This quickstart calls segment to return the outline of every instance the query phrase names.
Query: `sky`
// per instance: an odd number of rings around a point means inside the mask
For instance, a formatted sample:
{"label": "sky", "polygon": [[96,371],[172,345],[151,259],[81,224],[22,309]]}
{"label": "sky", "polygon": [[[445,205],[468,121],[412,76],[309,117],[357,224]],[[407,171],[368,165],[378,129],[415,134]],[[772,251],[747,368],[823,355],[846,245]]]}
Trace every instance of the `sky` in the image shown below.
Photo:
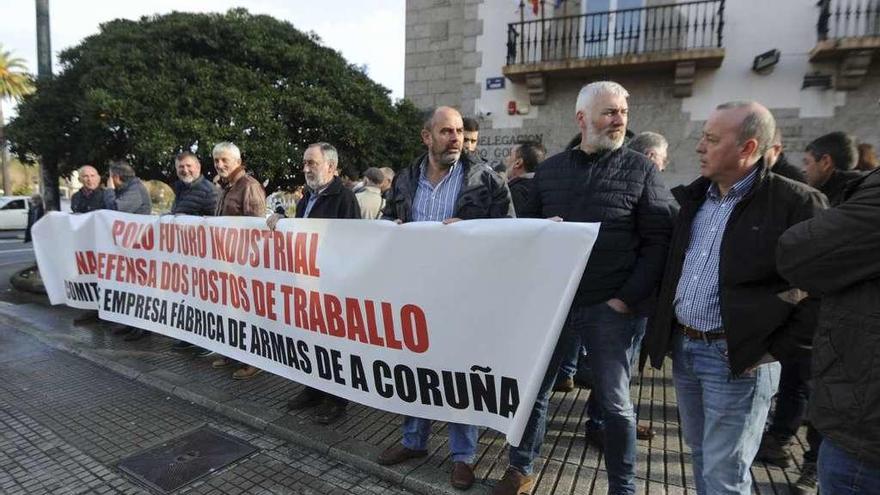
{"label": "sky", "polygon": [[[77,45],[83,38],[99,32],[100,23],[119,18],[136,20],[145,15],[169,13],[174,10],[188,12],[224,12],[231,8],[242,7],[255,14],[266,14],[288,21],[301,31],[314,31],[326,46],[336,49],[351,63],[366,66],[369,77],[392,91],[392,99],[403,98],[405,35],[405,0],[316,0],[145,0],[136,2],[125,0],[49,0],[54,73],[59,71],[57,53],[66,48]],[[26,61],[29,73],[36,74],[37,68],[36,51],[35,2],[27,0],[0,0],[2,19],[0,23],[0,46]],[[3,110],[7,120],[14,111],[14,102],[3,101]]]}

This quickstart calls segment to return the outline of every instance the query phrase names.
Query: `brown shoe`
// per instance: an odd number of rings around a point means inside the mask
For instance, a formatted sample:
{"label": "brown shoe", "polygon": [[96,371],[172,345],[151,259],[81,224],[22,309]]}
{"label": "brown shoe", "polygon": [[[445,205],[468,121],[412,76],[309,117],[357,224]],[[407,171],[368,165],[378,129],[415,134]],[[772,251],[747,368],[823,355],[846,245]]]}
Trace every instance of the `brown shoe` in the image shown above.
{"label": "brown shoe", "polygon": [[636,431],[638,440],[652,440],[656,433],[653,429],[646,425],[637,425]]}
{"label": "brown shoe", "polygon": [[395,465],[411,459],[425,457],[427,456],[427,450],[412,450],[407,448],[400,444],[396,444],[388,448],[380,454],[377,460],[378,464],[383,465]]}
{"label": "brown shoe", "polygon": [[492,491],[492,495],[513,495],[528,494],[534,482],[534,477],[522,473],[518,470],[509,466],[501,480],[495,486]]}
{"label": "brown shoe", "polygon": [[249,365],[247,365],[239,369],[234,372],[232,378],[238,380],[247,380],[252,378],[262,372],[264,370]]}
{"label": "brown shoe", "polygon": [[460,490],[467,490],[473,485],[475,478],[473,471],[472,466],[463,462],[457,461],[453,463],[453,469],[451,475],[450,482],[453,487]]}
{"label": "brown shoe", "polygon": [[211,364],[213,368],[223,368],[228,367],[232,365],[232,360],[229,359],[225,357],[220,357],[212,362],[212,364]]}
{"label": "brown shoe", "polygon": [[570,392],[574,390],[575,386],[572,376],[561,380],[557,379],[553,387],[553,391],[560,392]]}

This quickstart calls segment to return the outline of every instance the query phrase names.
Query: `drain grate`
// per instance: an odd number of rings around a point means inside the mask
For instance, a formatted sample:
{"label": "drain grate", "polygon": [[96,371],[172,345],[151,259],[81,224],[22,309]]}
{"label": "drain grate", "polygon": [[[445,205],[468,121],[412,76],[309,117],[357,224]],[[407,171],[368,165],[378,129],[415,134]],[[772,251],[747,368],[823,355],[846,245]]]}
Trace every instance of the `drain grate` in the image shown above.
{"label": "drain grate", "polygon": [[204,427],[122,460],[117,464],[118,468],[149,487],[162,493],[170,493],[257,451],[256,447],[209,427]]}

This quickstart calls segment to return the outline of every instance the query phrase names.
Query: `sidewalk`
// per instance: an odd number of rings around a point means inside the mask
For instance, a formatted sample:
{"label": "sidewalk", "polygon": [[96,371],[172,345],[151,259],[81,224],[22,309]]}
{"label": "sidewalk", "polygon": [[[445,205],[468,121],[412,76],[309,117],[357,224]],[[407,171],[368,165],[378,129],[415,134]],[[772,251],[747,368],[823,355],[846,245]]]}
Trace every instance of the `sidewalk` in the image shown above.
{"label": "sidewalk", "polygon": [[[451,469],[444,424],[436,422],[429,446],[429,456],[393,467],[378,466],[374,461],[382,450],[400,440],[400,416],[351,403],[346,418],[327,427],[313,424],[309,410],[295,414],[286,411],[285,402],[299,391],[300,385],[265,372],[249,381],[231,380],[231,369],[215,370],[210,367],[211,358],[195,359],[190,354],[170,351],[172,340],[155,334],[150,338],[130,343],[111,335],[104,322],[85,327],[73,327],[72,322],[82,311],[60,306],[50,308],[35,304],[16,305],[0,302],[0,320],[54,347],[74,354],[128,377],[207,408],[225,416],[350,464],[417,493],[432,494],[463,493],[452,489],[447,480]],[[641,423],[649,423],[658,433],[652,441],[639,441],[637,463],[638,493],[659,494],[695,493],[690,474],[690,458],[680,436],[674,391],[667,366],[664,371],[648,370],[634,381],[632,391]],[[579,389],[567,394],[555,393],[548,408],[550,420],[542,454],[535,467],[538,478],[532,494],[604,494],[607,487],[601,453],[584,439],[583,428],[588,390]],[[494,482],[502,476],[506,467],[507,453],[503,435],[490,430],[482,430],[475,472],[479,481],[469,493],[476,495],[488,494]],[[806,440],[800,434],[795,463],[789,470],[757,464],[752,468],[756,493],[789,494],[789,483],[796,481]]]}

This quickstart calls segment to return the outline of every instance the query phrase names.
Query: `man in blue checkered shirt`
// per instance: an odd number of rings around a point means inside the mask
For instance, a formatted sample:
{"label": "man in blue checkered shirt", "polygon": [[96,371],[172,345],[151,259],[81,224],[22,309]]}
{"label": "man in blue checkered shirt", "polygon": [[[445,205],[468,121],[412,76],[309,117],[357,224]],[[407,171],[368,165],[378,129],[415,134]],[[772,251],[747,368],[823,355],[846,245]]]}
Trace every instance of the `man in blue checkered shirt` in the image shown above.
{"label": "man in blue checkered shirt", "polygon": [[771,399],[779,383],[780,361],[808,352],[816,322],[818,302],[787,282],[778,272],[774,256],[778,238],[788,227],[812,217],[815,212],[827,206],[824,196],[813,188],[772,173],[761,158],[772,143],[776,123],[770,111],[756,102],[733,102],[720,105],[709,117],[697,147],[702,177],[689,185],[672,190],[681,205],[664,274],[654,325],[644,341],[655,367],[660,367],[669,351],[673,357],[673,374],[684,438],[691,449],[695,484],[698,494],[751,494],[750,466],[758,450]]}

